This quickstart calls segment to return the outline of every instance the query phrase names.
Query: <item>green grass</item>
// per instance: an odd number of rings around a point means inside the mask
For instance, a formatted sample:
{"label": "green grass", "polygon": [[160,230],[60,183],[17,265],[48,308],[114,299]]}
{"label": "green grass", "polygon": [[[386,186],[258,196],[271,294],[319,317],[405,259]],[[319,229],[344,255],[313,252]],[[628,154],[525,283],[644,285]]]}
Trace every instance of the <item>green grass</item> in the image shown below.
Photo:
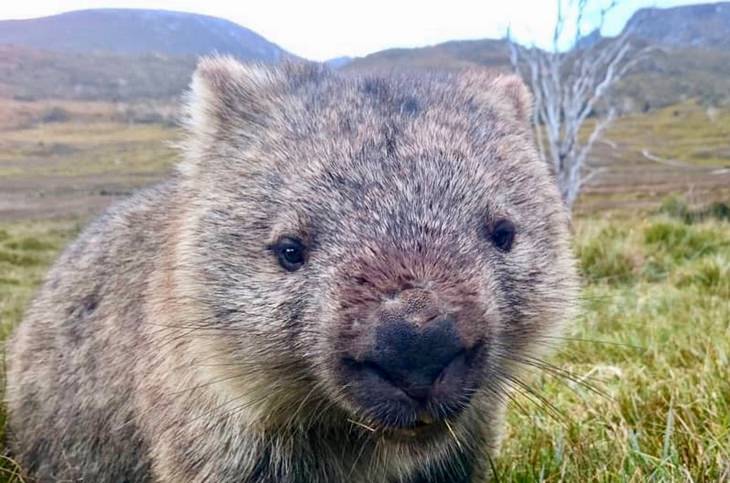
{"label": "green grass", "polygon": [[497,464],[502,481],[726,481],[730,474],[730,222],[709,214],[692,221],[684,216],[660,214],[644,219],[620,216],[605,221],[591,218],[577,220],[577,249],[585,282],[582,316],[552,363],[582,380],[582,384],[542,373],[533,375],[532,389],[553,405],[531,403],[523,394],[510,412],[508,437]]}
{"label": "green grass", "polygon": [[[538,372],[530,377],[532,391],[550,403],[533,403],[525,394],[517,394],[509,412],[507,433],[503,449],[495,464],[501,481],[599,481],[604,482],[685,481],[721,481],[730,477],[730,223],[721,206],[694,211],[676,200],[667,202],[652,216],[617,214],[606,217],[583,217],[576,220],[576,247],[585,283],[582,314],[551,362],[580,379],[580,383]],[[20,322],[22,311],[59,249],[79,231],[76,222],[8,223],[0,226],[0,337],[6,338],[10,328]],[[0,466],[5,481],[18,482],[12,461],[6,459]]]}
{"label": "green grass", "polygon": [[[79,224],[73,221],[57,222],[32,222],[5,223],[0,224],[0,340],[6,340],[13,328],[21,320],[23,312],[34,292],[42,280],[49,266],[56,257],[61,248],[79,231]],[[23,481],[16,476],[17,468],[13,461],[5,456],[0,456],[0,481],[9,482]],[[4,441],[5,406],[0,405],[0,440]]]}
{"label": "green grass", "polygon": [[622,142],[638,151],[648,148],[651,153],[664,159],[680,161],[684,163],[700,166],[726,166],[730,155],[727,140],[730,136],[730,108],[707,108],[696,100],[687,100],[647,114],[636,114],[618,119],[608,128],[607,137]]}
{"label": "green grass", "polygon": [[[178,153],[169,145],[176,133],[172,128],[157,124],[126,125],[119,123],[81,123],[67,122],[54,124],[40,124],[31,128],[2,132],[3,149],[0,153],[0,176],[11,178],[36,178],[53,176],[66,177],[82,176],[139,174],[156,175],[170,169]],[[53,140],[44,142],[38,140]]]}

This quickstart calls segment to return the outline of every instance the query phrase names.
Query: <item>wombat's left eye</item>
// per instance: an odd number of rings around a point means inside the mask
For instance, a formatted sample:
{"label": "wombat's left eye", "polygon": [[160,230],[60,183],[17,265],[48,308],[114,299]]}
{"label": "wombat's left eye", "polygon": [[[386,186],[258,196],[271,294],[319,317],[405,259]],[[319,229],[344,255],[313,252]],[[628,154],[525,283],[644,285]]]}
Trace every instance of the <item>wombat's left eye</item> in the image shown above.
{"label": "wombat's left eye", "polygon": [[272,247],[272,248],[278,259],[280,265],[286,270],[292,272],[301,268],[304,264],[306,260],[306,250],[304,244],[298,239],[286,237],[282,239]]}
{"label": "wombat's left eye", "polygon": [[506,219],[501,219],[496,222],[491,229],[490,238],[494,245],[499,249],[503,251],[510,251],[513,245],[516,229],[514,223]]}

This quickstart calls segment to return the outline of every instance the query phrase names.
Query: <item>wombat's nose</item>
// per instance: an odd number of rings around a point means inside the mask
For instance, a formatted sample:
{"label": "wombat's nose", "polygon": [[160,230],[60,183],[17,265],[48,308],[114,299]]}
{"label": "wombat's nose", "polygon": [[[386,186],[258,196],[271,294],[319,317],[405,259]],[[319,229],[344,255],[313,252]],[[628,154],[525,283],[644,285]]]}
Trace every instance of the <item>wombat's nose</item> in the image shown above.
{"label": "wombat's nose", "polygon": [[382,324],[377,327],[374,347],[366,357],[364,367],[398,388],[415,401],[424,402],[428,400],[434,390],[438,390],[437,382],[449,385],[449,379],[461,379],[466,368],[466,349],[457,332],[454,319],[450,317],[444,317],[429,322],[422,328],[405,320],[391,320]]}
{"label": "wombat's nose", "polygon": [[457,313],[442,313],[428,294],[413,292],[389,302],[370,318],[371,323],[358,339],[343,339],[350,344],[340,364],[342,381],[356,406],[371,418],[390,428],[411,428],[427,426],[455,416],[465,409],[480,385],[487,352],[485,340],[476,337],[469,329],[480,321],[462,307]]}

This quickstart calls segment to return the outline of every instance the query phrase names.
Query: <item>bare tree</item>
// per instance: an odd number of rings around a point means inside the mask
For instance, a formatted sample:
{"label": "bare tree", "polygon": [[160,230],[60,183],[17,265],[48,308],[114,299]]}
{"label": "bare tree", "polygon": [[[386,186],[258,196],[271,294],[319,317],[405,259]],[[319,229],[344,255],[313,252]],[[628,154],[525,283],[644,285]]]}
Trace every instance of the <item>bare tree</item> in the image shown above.
{"label": "bare tree", "polygon": [[[581,28],[589,12],[589,0],[557,0],[558,13],[552,39],[552,49],[544,50],[534,46],[526,47],[515,42],[508,31],[512,65],[532,89],[535,98],[534,123],[540,156],[553,167],[566,205],[571,209],[585,183],[600,171],[586,168],[586,159],[596,141],[615,116],[615,109],[609,104],[603,116],[597,117],[589,134],[582,130],[598,101],[606,96],[611,87],[626,74],[629,69],[644,53],[644,49],[633,49],[630,39],[632,25],[625,28],[621,34],[612,38],[595,38]],[[613,0],[610,4],[598,11],[599,21],[592,33],[600,32],[607,14],[616,7],[618,0]]]}

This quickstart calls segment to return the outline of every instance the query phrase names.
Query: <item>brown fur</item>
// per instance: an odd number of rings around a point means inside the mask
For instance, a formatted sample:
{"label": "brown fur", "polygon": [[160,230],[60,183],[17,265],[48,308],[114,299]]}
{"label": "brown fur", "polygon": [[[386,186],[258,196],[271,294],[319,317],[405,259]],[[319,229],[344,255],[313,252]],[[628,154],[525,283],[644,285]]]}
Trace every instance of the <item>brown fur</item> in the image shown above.
{"label": "brown fur", "polygon": [[[569,315],[576,288],[567,217],[554,182],[535,152],[529,128],[530,98],[523,84],[514,77],[492,78],[479,72],[444,76],[344,78],[312,65],[244,66],[225,58],[202,60],[193,80],[180,173],[164,184],[147,190],[116,206],[89,227],[61,257],[9,344],[7,397],[12,450],[29,473],[40,480],[79,479],[86,481],[414,482],[483,481],[488,473],[487,456],[498,448],[509,377],[519,370],[519,356],[534,356]],[[479,369],[479,386],[466,407],[438,436],[423,441],[393,440],[355,400],[338,370],[338,354],[369,344],[369,316],[407,316],[422,324],[447,308],[458,313],[460,335],[465,341],[489,340],[489,355]],[[268,248],[283,236],[297,235],[312,247],[304,269],[285,273]],[[514,248],[508,253],[497,252],[484,233],[500,218],[510,218],[517,228]],[[402,297],[386,307],[381,300],[400,292]]]}

